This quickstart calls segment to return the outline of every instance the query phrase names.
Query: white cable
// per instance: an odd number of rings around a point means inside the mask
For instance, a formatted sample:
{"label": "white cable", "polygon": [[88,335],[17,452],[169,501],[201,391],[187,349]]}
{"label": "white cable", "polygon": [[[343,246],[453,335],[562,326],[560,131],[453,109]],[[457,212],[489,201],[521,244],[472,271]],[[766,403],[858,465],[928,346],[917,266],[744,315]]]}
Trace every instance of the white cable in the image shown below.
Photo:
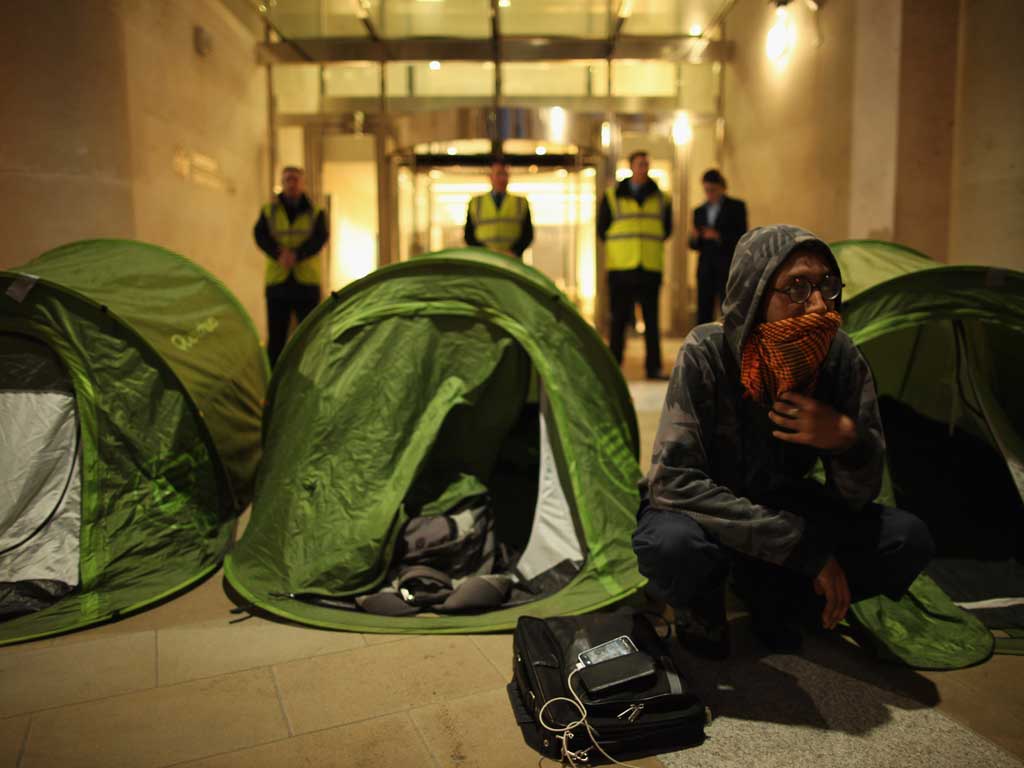
{"label": "white cable", "polygon": [[[585,728],[594,747],[611,762],[625,768],[641,768],[635,765],[618,761],[607,753],[599,744],[588,722],[588,714],[585,706],[573,688],[572,683],[573,676],[582,668],[578,666],[569,675],[567,679],[567,687],[573,698],[557,697],[550,699],[544,703],[538,714],[539,724],[547,730],[556,734],[556,738],[562,743],[562,758],[567,760],[571,768],[577,768],[576,759],[583,763],[588,762],[587,752],[590,748],[574,751],[570,749],[568,743],[573,737],[573,730],[581,725]],[[543,719],[543,715],[548,706],[557,701],[563,701],[577,708],[580,714],[580,718],[562,728],[558,728],[547,725]]]}

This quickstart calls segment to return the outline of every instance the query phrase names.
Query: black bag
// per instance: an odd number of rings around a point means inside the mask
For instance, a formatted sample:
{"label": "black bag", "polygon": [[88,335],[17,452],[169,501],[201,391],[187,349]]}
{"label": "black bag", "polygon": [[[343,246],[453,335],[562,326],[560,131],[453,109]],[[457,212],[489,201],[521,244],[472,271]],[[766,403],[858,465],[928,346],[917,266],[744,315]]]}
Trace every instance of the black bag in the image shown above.
{"label": "black bag", "polygon": [[[665,642],[644,615],[625,610],[614,613],[544,619],[525,616],[519,618],[513,637],[514,678],[508,687],[509,698],[527,744],[546,756],[563,760],[570,751],[574,760],[600,764],[603,760],[591,737],[615,760],[673,751],[702,743],[710,712],[679,675]],[[622,670],[622,683],[606,686],[608,676],[592,675],[600,681],[600,693],[590,692],[580,679],[579,653],[627,634],[639,650],[636,658],[614,665]],[[578,699],[586,710],[586,725],[579,722],[583,716],[578,707],[569,702]],[[598,664],[585,669],[597,671]]]}

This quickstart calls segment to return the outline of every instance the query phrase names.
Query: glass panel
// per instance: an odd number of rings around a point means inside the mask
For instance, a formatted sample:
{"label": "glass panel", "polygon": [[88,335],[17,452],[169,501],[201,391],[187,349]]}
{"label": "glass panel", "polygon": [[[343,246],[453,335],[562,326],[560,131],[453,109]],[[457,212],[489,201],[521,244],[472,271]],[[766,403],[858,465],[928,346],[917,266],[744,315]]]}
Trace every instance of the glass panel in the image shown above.
{"label": "glass panel", "polygon": [[502,94],[508,96],[561,96],[570,97],[607,96],[607,62],[603,60],[581,60],[577,61],[511,63],[502,63]]}
{"label": "glass panel", "polygon": [[287,65],[274,65],[271,72],[273,93],[278,114],[312,114],[320,111],[320,64],[289,64]]}
{"label": "glass panel", "polygon": [[[329,200],[331,233],[328,262],[328,284],[331,290],[336,290],[374,270],[378,260],[377,166],[375,160],[375,140],[373,136],[347,136],[333,136],[325,143],[322,184],[324,196]],[[345,161],[335,161],[343,156]]]}
{"label": "glass panel", "polygon": [[608,36],[608,0],[503,0],[499,5],[501,35],[554,35],[585,38],[602,38]]}
{"label": "glass panel", "polygon": [[680,65],[681,69],[681,90],[680,107],[694,112],[714,114],[717,109],[720,63],[689,63],[685,62]]}
{"label": "glass panel", "polygon": [[302,126],[284,126],[276,129],[276,165],[273,182],[275,194],[280,193],[281,189],[280,181],[283,168],[287,166],[303,167],[305,163],[304,146],[304,130]]}
{"label": "glass panel", "polygon": [[713,21],[720,17],[729,4],[730,0],[634,0],[632,13],[623,26],[623,33],[627,35],[701,35]]}
{"label": "glass panel", "polygon": [[494,62],[435,62],[417,61],[413,62],[388,62],[386,66],[387,80],[387,96],[392,97],[494,97]]}
{"label": "glass panel", "polygon": [[678,71],[676,63],[666,61],[612,60],[612,97],[672,97],[676,95]]}
{"label": "glass panel", "polygon": [[267,8],[266,16],[280,31],[286,38],[301,38],[330,36],[353,37],[365,37],[368,33],[364,25],[356,14],[356,4],[348,0],[266,0],[262,4]]}
{"label": "glass panel", "polygon": [[491,33],[490,0],[388,0],[382,6],[383,17],[379,29],[381,36],[391,38],[435,36],[475,38],[489,38]]}
{"label": "glass panel", "polygon": [[324,68],[324,81],[325,95],[329,97],[376,97],[380,95],[380,79],[381,65],[374,62],[356,62],[340,64],[327,64]]}

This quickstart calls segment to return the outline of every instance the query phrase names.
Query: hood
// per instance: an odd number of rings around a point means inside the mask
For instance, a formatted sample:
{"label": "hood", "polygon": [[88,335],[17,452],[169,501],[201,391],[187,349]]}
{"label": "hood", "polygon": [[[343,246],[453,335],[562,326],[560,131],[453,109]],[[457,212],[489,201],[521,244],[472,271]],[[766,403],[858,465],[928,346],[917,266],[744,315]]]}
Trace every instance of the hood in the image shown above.
{"label": "hood", "polygon": [[[738,242],[732,260],[722,308],[724,333],[728,344],[737,362],[741,360],[742,344],[760,320],[760,305],[770,278],[789,254],[799,247],[819,252],[830,262],[835,273],[841,277],[837,261],[826,243],[809,231],[790,225],[774,225],[751,229]],[[841,297],[836,302],[836,311],[841,309]]]}

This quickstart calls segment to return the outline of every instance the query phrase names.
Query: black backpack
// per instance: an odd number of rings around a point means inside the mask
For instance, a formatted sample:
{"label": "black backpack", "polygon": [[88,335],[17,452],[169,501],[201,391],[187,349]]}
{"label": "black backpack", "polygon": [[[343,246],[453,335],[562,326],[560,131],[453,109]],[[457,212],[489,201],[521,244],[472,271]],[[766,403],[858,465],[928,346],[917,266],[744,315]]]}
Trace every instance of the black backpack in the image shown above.
{"label": "black backpack", "polygon": [[[572,761],[602,762],[601,751],[619,760],[666,752],[701,744],[711,713],[678,673],[665,642],[645,615],[626,610],[611,613],[543,619],[525,616],[519,618],[513,637],[514,678],[507,688],[512,707],[527,744],[548,757]],[[632,639],[639,653],[627,662],[641,672],[634,679],[615,684],[594,693],[580,680],[579,653],[625,635]],[[586,709],[586,720],[581,722],[580,704]]]}

